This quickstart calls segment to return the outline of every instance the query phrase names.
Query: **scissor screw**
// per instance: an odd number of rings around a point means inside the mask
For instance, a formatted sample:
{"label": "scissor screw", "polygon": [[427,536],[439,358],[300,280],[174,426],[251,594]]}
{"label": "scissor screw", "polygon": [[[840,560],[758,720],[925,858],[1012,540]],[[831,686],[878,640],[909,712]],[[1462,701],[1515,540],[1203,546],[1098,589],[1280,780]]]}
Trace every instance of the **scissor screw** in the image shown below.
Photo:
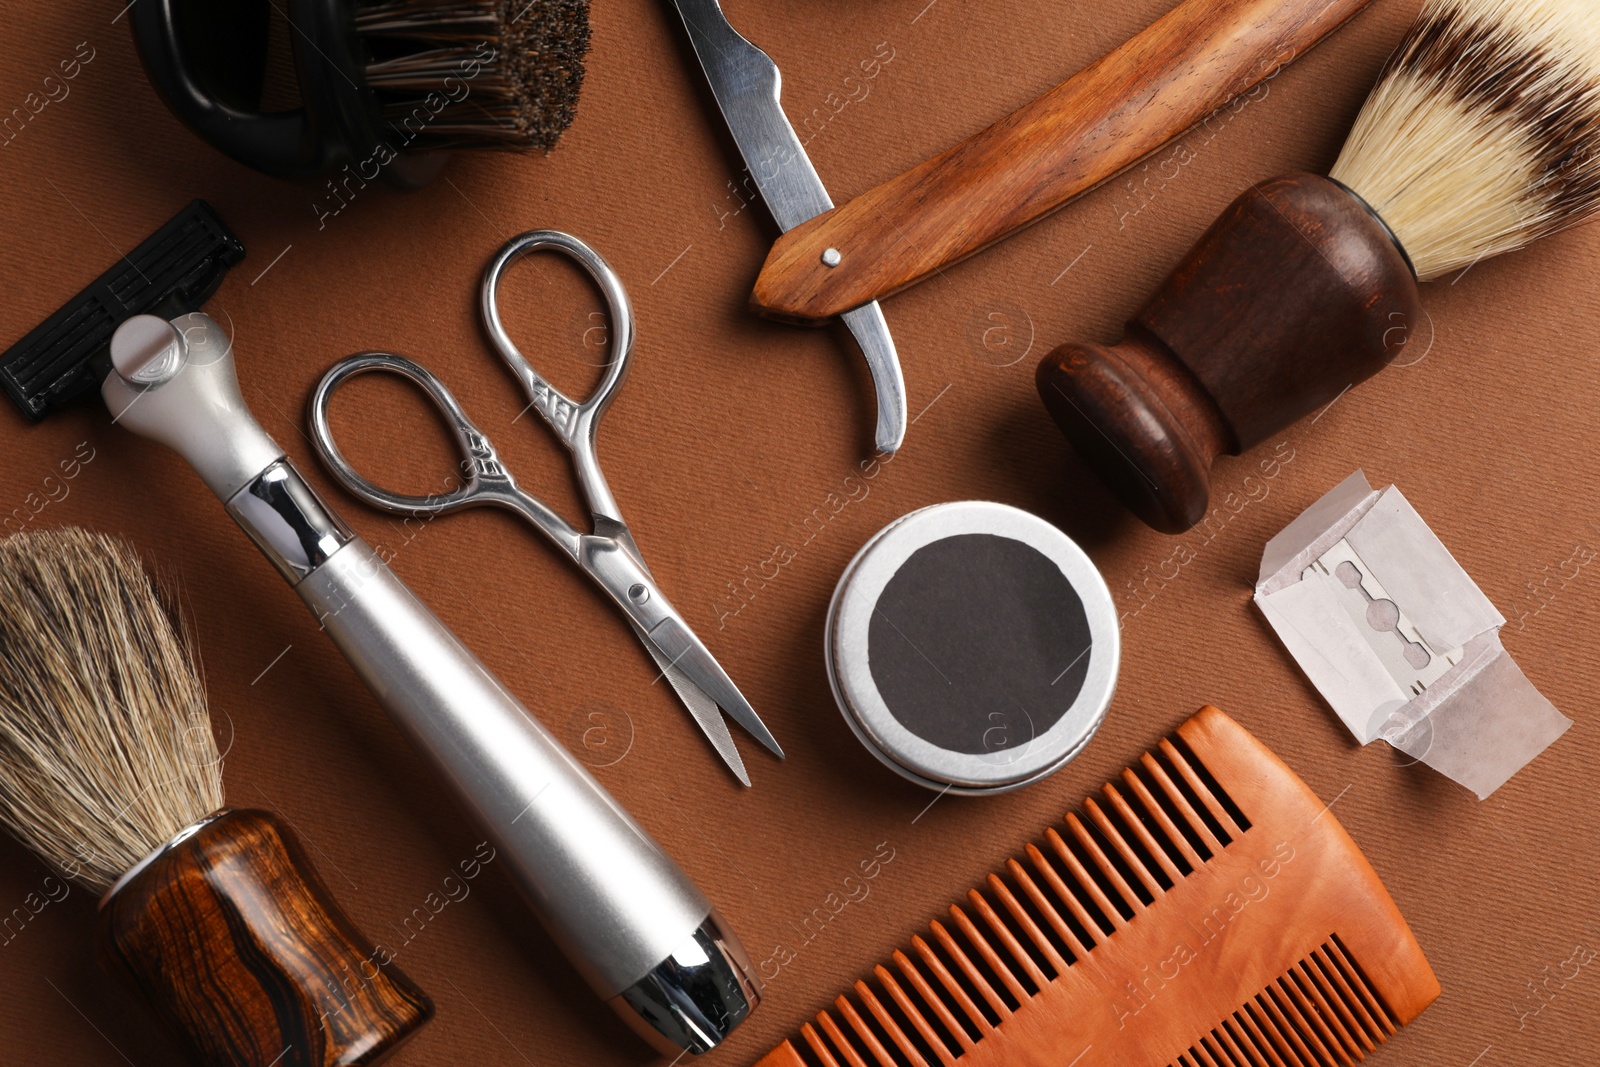
{"label": "scissor screw", "polygon": [[650,595],[648,590],[645,585],[636,583],[629,588],[628,593],[630,600],[637,604],[642,604],[648,601]]}
{"label": "scissor screw", "polygon": [[821,260],[824,265],[831,268],[836,267],[842,262],[842,256],[840,252],[837,248],[830,247],[823,251],[821,255]]}

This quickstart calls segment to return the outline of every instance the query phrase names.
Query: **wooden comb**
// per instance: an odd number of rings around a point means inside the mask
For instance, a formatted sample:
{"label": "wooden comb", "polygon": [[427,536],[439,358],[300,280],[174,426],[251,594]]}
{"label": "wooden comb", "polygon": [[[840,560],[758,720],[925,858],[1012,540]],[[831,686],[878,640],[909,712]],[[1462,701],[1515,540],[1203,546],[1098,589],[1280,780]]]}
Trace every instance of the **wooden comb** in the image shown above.
{"label": "wooden comb", "polygon": [[1333,1067],[1361,1060],[1439,996],[1440,987],[1418,944],[1374,871],[1324,803],[1275,755],[1224,713],[1208,705],[1064,822],[986,881],[923,936],[847,994],[758,1062],[757,1067],[919,1067],[937,1064],[1081,1067]]}

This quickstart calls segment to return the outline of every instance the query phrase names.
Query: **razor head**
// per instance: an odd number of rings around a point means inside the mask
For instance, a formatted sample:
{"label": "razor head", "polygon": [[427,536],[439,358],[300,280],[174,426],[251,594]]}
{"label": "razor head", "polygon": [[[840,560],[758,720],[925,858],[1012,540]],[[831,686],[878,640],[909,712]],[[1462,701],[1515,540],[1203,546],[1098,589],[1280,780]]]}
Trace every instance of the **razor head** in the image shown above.
{"label": "razor head", "polygon": [[83,394],[97,389],[110,368],[109,347],[112,335],[122,322],[138,314],[156,314],[168,319],[199,310],[219,286],[228,269],[245,257],[244,245],[207,203],[197,198],[0,357],[0,384],[25,418],[34,423]]}

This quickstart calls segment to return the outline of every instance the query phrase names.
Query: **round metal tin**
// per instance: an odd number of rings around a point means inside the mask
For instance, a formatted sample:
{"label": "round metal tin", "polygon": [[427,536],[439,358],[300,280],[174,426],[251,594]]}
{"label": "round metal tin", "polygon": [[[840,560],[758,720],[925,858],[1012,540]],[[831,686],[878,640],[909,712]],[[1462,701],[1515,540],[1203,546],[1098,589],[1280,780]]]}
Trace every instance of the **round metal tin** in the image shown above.
{"label": "round metal tin", "polygon": [[836,585],[825,628],[825,652],[831,686],[845,720],[869,751],[896,773],[933,790],[967,794],[1002,793],[1036,781],[1058,770],[1078,754],[1099,728],[1114,692],[1120,657],[1120,623],[1108,587],[1088,556],[1066,535],[1037,516],[1005,504],[976,501],[939,504],[910,513],[876,533],[853,558]]}

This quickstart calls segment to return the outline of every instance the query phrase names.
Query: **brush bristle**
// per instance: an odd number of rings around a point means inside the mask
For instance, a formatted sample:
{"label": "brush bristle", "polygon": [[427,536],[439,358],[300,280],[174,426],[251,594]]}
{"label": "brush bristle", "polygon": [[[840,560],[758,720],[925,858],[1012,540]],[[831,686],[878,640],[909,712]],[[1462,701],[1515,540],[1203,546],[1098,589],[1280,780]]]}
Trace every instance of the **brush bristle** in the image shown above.
{"label": "brush bristle", "polygon": [[371,56],[366,68],[367,85],[379,96],[382,115],[400,148],[441,150],[467,148],[550,149],[573,120],[583,79],[589,39],[588,0],[386,0],[357,5],[354,24]]}
{"label": "brush bristle", "polygon": [[133,548],[119,539],[71,527],[16,534],[0,542],[0,821],[22,842],[55,868],[100,893],[150,852],[223,805],[221,763],[212,734],[204,691],[191,648]]}
{"label": "brush bristle", "polygon": [[1389,62],[1362,111],[1331,175],[1360,194],[1391,227],[1424,281],[1516,248],[1585,219],[1600,206],[1600,11],[1592,0],[1430,0]]}

